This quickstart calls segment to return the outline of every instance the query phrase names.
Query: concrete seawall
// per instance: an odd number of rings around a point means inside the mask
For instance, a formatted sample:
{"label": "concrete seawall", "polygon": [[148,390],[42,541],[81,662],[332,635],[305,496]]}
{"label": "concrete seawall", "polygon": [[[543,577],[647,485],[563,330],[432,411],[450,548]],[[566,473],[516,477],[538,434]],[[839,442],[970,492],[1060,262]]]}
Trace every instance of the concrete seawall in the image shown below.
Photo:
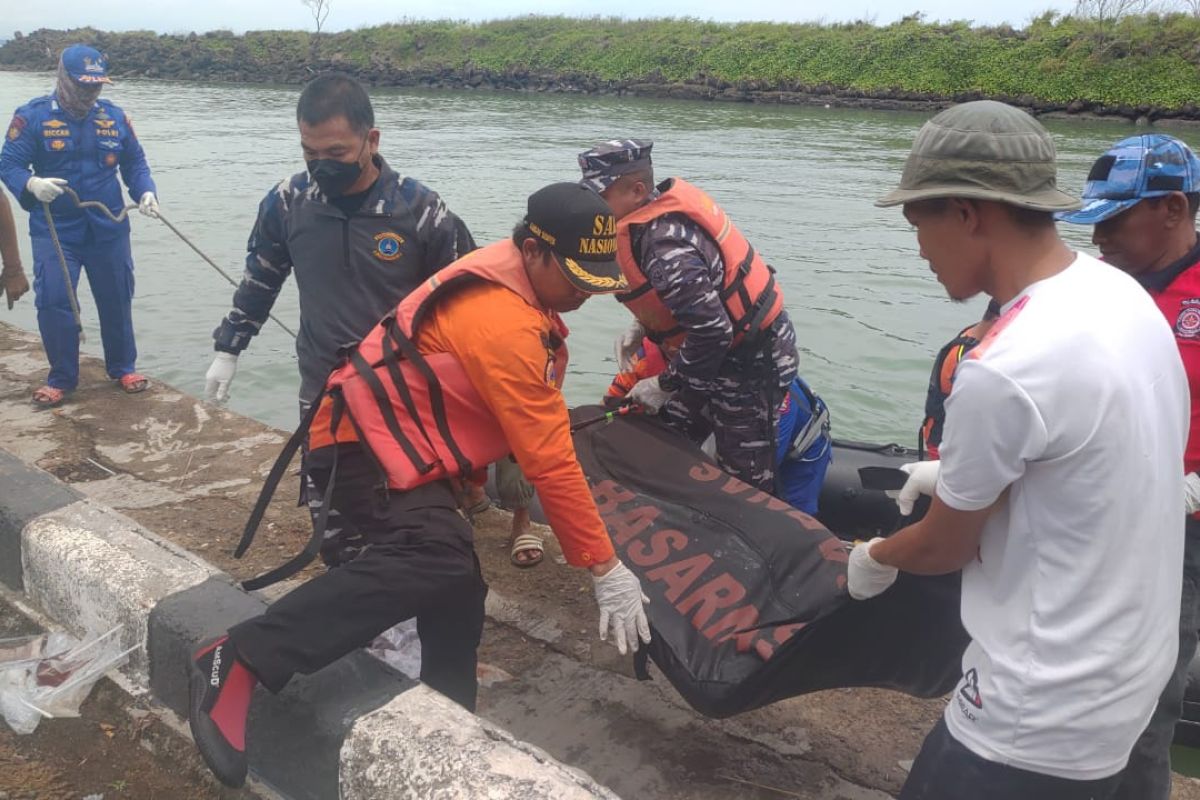
{"label": "concrete seawall", "polygon": [[[481,657],[479,715],[471,716],[362,651],[297,681],[276,697],[262,690],[255,697],[247,747],[259,780],[289,798],[490,797],[774,798],[792,796],[817,800],[885,800],[898,790],[905,774],[899,763],[912,758],[943,705],[879,690],[839,690],[795,698],[727,720],[708,720],[687,707],[665,680],[635,681],[630,661],[597,639],[595,603],[586,573],[566,567],[551,536],[544,565],[519,571],[508,564],[507,515],[492,509],[476,519],[476,547],[491,589]],[[272,597],[244,593],[235,583],[283,562],[302,547],[309,534],[308,514],[295,506],[295,479],[285,479],[245,560],[230,557],[265,475],[287,434],[162,386],[128,397],[106,379],[96,358],[83,359],[81,386],[60,410],[35,411],[27,400],[46,372],[37,336],[0,324],[0,581],[63,627],[78,631],[122,622],[127,644],[144,646],[124,670],[126,683],[180,716],[186,715],[185,659],[195,643],[264,608]],[[1174,797],[1200,800],[1200,792]]]}
{"label": "concrete seawall", "polygon": [[[124,458],[139,458],[142,465],[169,460],[171,448],[154,449],[181,415],[195,420],[205,448],[239,460],[256,447],[274,447],[277,434],[239,432],[237,425],[203,425],[210,413],[194,401],[162,388],[144,398],[127,398],[104,385],[104,396],[85,385],[77,394],[97,394],[141,419],[130,426],[141,434],[120,442],[120,430],[106,414],[94,432],[107,434],[74,467],[90,466],[106,476],[81,483],[82,493],[35,464],[75,438],[62,436],[64,421],[97,419],[83,410],[97,400],[52,412],[22,409],[19,390],[10,379],[3,382],[0,494],[0,581],[62,628],[81,635],[122,626],[122,647],[138,647],[122,670],[127,684],[185,718],[188,702],[185,662],[196,643],[267,607],[263,598],[242,592],[230,575],[105,503],[143,509],[207,497],[213,486],[169,486],[114,469]],[[502,798],[616,798],[579,770],[571,769],[495,725],[478,720],[442,696],[416,683],[364,652],[357,652],[310,676],[295,679],[279,696],[259,691],[252,706],[247,745],[254,777],[287,798],[475,797]],[[0,349],[6,352],[5,366],[32,361],[34,339],[0,326]],[[217,482],[222,488],[250,485],[250,477]],[[58,471],[68,477],[80,474],[59,463]],[[252,474],[256,479],[263,460],[255,456]],[[191,455],[192,470],[207,468]],[[221,430],[221,446],[207,438]],[[213,408],[212,417],[233,417]]]}

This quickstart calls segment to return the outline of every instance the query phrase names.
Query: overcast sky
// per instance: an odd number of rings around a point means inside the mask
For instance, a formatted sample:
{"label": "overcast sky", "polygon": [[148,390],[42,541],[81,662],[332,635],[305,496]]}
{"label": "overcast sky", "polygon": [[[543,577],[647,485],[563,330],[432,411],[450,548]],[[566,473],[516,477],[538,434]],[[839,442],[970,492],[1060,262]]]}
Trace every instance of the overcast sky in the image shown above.
{"label": "overcast sky", "polygon": [[[930,19],[950,20],[965,19],[984,24],[1007,22],[1019,27],[1048,8],[1066,12],[1075,5],[1069,0],[1012,0],[1002,3],[967,2],[963,0],[841,0],[835,3],[806,0],[739,0],[733,3],[714,0],[655,0],[649,3],[632,0],[610,0],[606,3],[585,3],[574,0],[410,0],[401,3],[384,0],[331,0],[331,11],[324,29],[337,30],[398,21],[405,18],[482,20],[530,14],[581,16],[608,15],[627,17],[684,16],[725,21],[750,20],[793,21],[870,19],[883,24],[920,9]],[[99,3],[94,0],[56,0],[41,3],[1,0],[0,37],[10,37],[13,31],[29,32],[41,28],[68,28],[91,26],[106,30],[150,29],[171,33],[227,28],[239,32],[251,29],[311,28],[312,16],[300,0],[151,0],[147,2]]]}

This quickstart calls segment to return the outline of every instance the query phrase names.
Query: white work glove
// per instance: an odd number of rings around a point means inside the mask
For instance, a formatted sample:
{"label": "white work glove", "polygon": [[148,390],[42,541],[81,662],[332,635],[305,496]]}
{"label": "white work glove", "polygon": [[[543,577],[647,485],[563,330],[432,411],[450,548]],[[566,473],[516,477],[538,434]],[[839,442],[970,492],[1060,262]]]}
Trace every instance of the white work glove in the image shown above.
{"label": "white work glove", "polygon": [[643,326],[635,320],[630,327],[615,340],[614,351],[618,367],[618,372],[626,372],[633,368],[633,359],[642,343],[645,333]]}
{"label": "white work glove", "polygon": [[148,191],[143,194],[139,202],[139,211],[144,215],[155,218],[158,216],[159,207],[158,202],[154,193]]}
{"label": "white work glove", "polygon": [[881,564],[871,557],[870,552],[871,547],[884,539],[877,537],[865,543],[858,543],[851,552],[848,563],[848,590],[851,597],[857,600],[864,600],[872,598],[888,589],[896,581],[898,574],[897,568]]}
{"label": "white work glove", "polygon": [[658,376],[653,376],[639,380],[625,398],[630,402],[640,405],[648,414],[656,414],[674,393],[661,388]]}
{"label": "white work glove", "polygon": [[921,495],[934,496],[940,465],[940,461],[933,460],[908,463],[903,465],[899,468],[910,476],[895,498],[898,507],[902,515],[907,516],[912,514],[915,503]]}
{"label": "white work glove", "polygon": [[643,592],[637,577],[622,563],[618,561],[615,567],[602,576],[593,575],[595,595],[600,612],[599,629],[600,639],[606,641],[611,626],[617,649],[621,655],[637,649],[639,637],[642,642],[649,643],[651,638],[649,626],[643,605],[650,601]]}
{"label": "white work glove", "polygon": [[42,178],[34,176],[27,181],[25,188],[40,202],[47,203],[51,202],[63,194],[65,188],[68,184],[68,180],[61,178]]}
{"label": "white work glove", "polygon": [[205,391],[207,400],[224,403],[229,397],[229,389],[237,369],[238,356],[222,351],[218,351],[205,376]]}
{"label": "white work glove", "polygon": [[1190,515],[1200,510],[1200,475],[1194,472],[1185,475],[1184,482],[1184,492],[1185,510],[1186,514]]}

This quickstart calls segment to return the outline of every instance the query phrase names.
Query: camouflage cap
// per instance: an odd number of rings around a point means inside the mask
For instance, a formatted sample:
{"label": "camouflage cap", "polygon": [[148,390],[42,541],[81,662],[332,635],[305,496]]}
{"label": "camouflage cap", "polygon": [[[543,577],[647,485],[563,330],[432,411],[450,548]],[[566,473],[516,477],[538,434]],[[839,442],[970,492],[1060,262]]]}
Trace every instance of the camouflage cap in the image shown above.
{"label": "camouflage cap", "polygon": [[583,175],[581,184],[597,192],[602,192],[622,176],[650,166],[653,142],[649,140],[629,139],[616,139],[607,141],[580,154],[577,159]]}
{"label": "camouflage cap", "polygon": [[1082,197],[1086,203],[1080,210],[1056,215],[1060,220],[1070,223],[1093,225],[1117,215],[1147,198],[1164,196],[1173,192],[1193,193],[1200,192],[1200,160],[1188,146],[1178,139],[1162,134],[1145,134],[1127,138],[1119,142],[1096,161],[1089,172]]}
{"label": "camouflage cap", "polygon": [[1056,183],[1056,150],[1050,135],[1041,124],[1024,111],[997,101],[975,101],[954,106],[936,115],[919,130],[905,164],[899,186],[876,202],[876,206],[887,207],[926,199],[955,197],[995,201],[1040,211],[1064,211],[1076,209],[1081,205],[1076,199],[1058,189]]}

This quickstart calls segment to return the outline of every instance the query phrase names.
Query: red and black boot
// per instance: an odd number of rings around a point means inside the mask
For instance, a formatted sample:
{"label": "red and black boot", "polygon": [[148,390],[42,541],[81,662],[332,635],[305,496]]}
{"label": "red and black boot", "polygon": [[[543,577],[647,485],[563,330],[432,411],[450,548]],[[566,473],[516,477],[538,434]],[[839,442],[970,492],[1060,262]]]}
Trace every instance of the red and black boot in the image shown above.
{"label": "red and black boot", "polygon": [[204,760],[219,780],[225,785],[236,788],[244,785],[248,767],[245,752],[245,731],[250,702],[258,680],[238,658],[233,644],[226,634],[204,645],[194,654],[190,664],[190,710],[189,723],[194,740]]}

